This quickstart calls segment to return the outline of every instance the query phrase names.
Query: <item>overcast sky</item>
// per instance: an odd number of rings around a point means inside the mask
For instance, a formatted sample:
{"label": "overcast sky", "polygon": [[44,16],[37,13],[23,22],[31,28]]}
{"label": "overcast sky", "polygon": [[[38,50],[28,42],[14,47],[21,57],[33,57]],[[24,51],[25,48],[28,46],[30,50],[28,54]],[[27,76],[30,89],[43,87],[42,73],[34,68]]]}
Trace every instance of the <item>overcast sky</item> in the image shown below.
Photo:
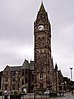
{"label": "overcast sky", "polygon": [[[36,18],[37,13],[40,7],[41,3],[42,0],[0,0],[0,71],[4,69],[6,65],[22,65],[25,59],[25,58],[29,60],[33,60],[34,56],[33,51],[34,53],[33,46],[33,41],[34,33],[33,29],[34,25],[33,24]],[[59,68],[62,72],[64,76],[66,76],[70,78],[70,71],[69,67],[74,67],[74,0],[43,0],[45,8],[48,13],[48,14],[52,29],[52,54],[54,61],[54,65],[56,62]],[[73,81],[74,79],[74,69],[73,71]]]}

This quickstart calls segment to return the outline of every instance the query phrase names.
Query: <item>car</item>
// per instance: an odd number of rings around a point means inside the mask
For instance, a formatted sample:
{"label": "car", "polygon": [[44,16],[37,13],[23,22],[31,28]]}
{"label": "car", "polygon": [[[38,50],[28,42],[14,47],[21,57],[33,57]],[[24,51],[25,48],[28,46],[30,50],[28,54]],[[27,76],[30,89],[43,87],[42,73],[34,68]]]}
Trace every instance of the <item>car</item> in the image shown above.
{"label": "car", "polygon": [[49,95],[50,93],[49,89],[48,91],[47,89],[44,93],[44,95]]}

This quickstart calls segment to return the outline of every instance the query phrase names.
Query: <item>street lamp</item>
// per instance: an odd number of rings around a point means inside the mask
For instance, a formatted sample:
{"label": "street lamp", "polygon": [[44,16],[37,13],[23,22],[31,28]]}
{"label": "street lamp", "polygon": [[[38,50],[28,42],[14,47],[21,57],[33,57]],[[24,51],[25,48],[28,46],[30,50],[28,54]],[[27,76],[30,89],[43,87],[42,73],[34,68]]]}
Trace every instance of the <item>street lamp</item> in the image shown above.
{"label": "street lamp", "polygon": [[72,80],[72,69],[74,68],[69,68],[71,72],[71,82]]}
{"label": "street lamp", "polygon": [[71,72],[71,89],[73,95],[73,90],[72,79],[72,69],[74,68],[70,68]]}
{"label": "street lamp", "polygon": [[34,88],[34,99],[36,99],[36,94],[37,88],[37,84],[35,84],[37,83],[33,84]]}

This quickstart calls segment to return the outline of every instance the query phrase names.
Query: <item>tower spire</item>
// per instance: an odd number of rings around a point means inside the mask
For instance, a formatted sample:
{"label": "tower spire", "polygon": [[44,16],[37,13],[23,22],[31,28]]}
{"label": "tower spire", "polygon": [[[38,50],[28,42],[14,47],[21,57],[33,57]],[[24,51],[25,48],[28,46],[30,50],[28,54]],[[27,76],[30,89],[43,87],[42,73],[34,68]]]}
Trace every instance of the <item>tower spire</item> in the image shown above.
{"label": "tower spire", "polygon": [[40,12],[45,12],[45,10],[44,6],[43,1],[42,1],[39,11]]}

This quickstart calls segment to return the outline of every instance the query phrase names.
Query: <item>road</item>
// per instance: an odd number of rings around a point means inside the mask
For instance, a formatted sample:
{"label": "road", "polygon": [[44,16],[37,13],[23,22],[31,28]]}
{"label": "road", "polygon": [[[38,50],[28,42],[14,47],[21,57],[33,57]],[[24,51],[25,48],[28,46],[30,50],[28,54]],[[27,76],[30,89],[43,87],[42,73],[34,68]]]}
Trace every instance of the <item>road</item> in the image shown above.
{"label": "road", "polygon": [[[70,93],[66,93],[65,95],[60,97],[58,96],[59,97],[54,97],[42,96],[37,96],[36,99],[74,99],[74,95],[73,95]],[[34,99],[33,94],[32,96],[28,95],[26,95],[20,99]],[[3,98],[5,97],[2,98],[2,96],[0,96],[0,99],[5,99]],[[10,97],[7,98],[10,99]]]}
{"label": "road", "polygon": [[[70,93],[65,94],[65,95],[60,97],[58,96],[58,97],[51,97],[49,98],[49,97],[45,97],[45,98],[39,98],[39,99],[74,99],[74,95],[70,94]],[[38,99],[38,98],[37,99]]]}
{"label": "road", "polygon": [[66,93],[63,97],[59,97],[49,98],[50,99],[74,99],[74,95],[73,95],[70,93]]}

